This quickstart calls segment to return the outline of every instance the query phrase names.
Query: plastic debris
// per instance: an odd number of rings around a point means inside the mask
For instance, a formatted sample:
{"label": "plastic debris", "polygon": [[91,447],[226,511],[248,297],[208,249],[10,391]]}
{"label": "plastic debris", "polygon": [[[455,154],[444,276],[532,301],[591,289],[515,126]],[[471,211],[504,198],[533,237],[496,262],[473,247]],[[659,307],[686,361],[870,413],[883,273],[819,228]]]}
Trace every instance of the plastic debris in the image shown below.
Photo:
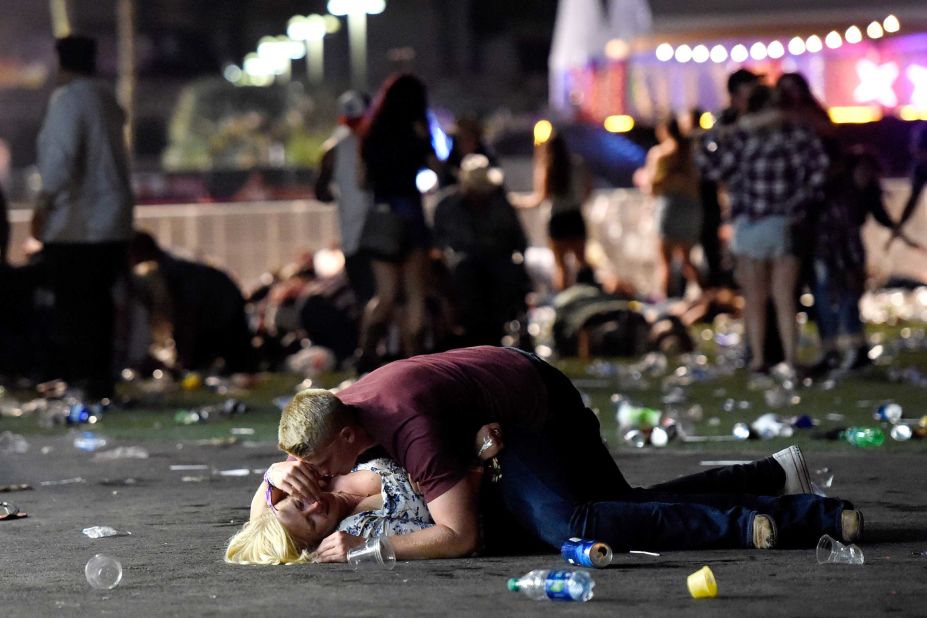
{"label": "plastic debris", "polygon": [[41,486],[52,486],[74,484],[81,483],[85,483],[86,481],[84,478],[80,477],[67,478],[69,479],[43,481],[38,484]]}
{"label": "plastic debris", "polygon": [[860,548],[854,544],[844,544],[834,539],[828,535],[823,535],[820,539],[816,551],[816,556],[819,564],[847,564],[860,565],[864,564],[864,555]]}
{"label": "plastic debris", "polygon": [[697,571],[691,574],[687,578],[687,587],[692,597],[696,599],[709,598],[713,598],[717,596],[718,589],[716,580],[710,568],[706,565]]}
{"label": "plastic debris", "polygon": [[92,461],[107,461],[123,459],[145,459],[149,458],[149,452],[144,448],[136,446],[121,446],[110,450],[97,453],[93,456]]}
{"label": "plastic debris", "polygon": [[123,574],[121,563],[117,559],[107,556],[101,554],[97,554],[86,563],[85,570],[85,576],[89,584],[95,589],[106,590],[114,588],[121,582]]}
{"label": "plastic debris", "polygon": [[92,526],[82,530],[82,533],[90,538],[95,539],[119,536],[131,535],[131,532],[122,532],[108,526]]}
{"label": "plastic debris", "polygon": [[24,436],[9,431],[5,431],[0,434],[0,454],[23,454],[28,452],[30,445]]}
{"label": "plastic debris", "polygon": [[80,433],[73,443],[75,448],[90,452],[94,451],[106,446],[107,440],[93,432],[85,431]]}

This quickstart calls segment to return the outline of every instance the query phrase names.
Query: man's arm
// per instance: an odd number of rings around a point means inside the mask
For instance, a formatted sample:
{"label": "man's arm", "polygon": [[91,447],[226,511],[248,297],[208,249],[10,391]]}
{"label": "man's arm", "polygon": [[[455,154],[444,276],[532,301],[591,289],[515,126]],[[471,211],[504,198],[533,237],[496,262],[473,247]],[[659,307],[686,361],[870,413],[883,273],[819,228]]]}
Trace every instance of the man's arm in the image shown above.
{"label": "man's arm", "polygon": [[[463,557],[473,553],[479,546],[479,532],[477,512],[477,485],[467,476],[440,496],[427,504],[435,526],[417,532],[389,537],[398,559],[403,560]],[[344,562],[348,551],[364,543],[364,539],[339,532],[324,538],[317,551],[317,557],[322,562]]]}

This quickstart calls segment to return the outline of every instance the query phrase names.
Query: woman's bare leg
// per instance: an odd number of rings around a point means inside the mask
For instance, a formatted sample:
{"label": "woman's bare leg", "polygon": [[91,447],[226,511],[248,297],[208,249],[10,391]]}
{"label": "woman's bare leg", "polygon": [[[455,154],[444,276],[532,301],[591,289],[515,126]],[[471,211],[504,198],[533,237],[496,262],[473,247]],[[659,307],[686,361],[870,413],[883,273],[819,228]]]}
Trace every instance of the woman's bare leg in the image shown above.
{"label": "woman's bare leg", "polygon": [[566,247],[562,241],[550,240],[550,246],[554,260],[554,271],[552,275],[552,286],[554,292],[559,292],[565,289],[567,280]]}
{"label": "woman's bare leg", "polygon": [[664,239],[658,239],[660,262],[657,267],[657,276],[658,288],[664,299],[669,298],[671,293],[670,286],[670,276],[672,269],[674,250],[674,244]]}
{"label": "woman's bare leg", "polygon": [[376,356],[377,347],[393,312],[399,288],[401,269],[400,265],[394,263],[374,259],[371,263],[376,286],[376,293],[367,304],[363,313],[360,343],[361,353],[371,358]]}
{"label": "woman's bare leg", "polygon": [[800,260],[797,256],[788,255],[774,259],[772,266],[772,299],[776,309],[776,318],[783,347],[783,351],[786,364],[793,369],[796,363],[798,334],[796,315],[797,309],[795,299],[795,290],[800,268]]}
{"label": "woman's bare leg", "polygon": [[758,370],[762,368],[764,355],[764,342],[766,334],[766,309],[769,293],[769,267],[765,261],[739,256],[737,264],[738,276],[743,291],[745,303],[744,310],[744,316],[745,326],[751,350],[751,370]]}
{"label": "woman's bare leg", "polygon": [[424,336],[426,321],[427,267],[427,256],[424,250],[415,250],[406,259],[402,266],[403,284],[406,298],[405,325],[403,332],[403,342],[405,354],[411,356],[424,352]]}

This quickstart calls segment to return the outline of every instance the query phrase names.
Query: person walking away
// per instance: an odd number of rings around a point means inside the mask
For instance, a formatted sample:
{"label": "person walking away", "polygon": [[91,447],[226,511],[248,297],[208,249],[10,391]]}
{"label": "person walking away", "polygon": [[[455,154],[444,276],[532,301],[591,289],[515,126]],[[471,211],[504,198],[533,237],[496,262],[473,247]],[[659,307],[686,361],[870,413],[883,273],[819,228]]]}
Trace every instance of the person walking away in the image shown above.
{"label": "person walking away", "polygon": [[658,125],[657,135],[660,142],[649,151],[645,166],[635,173],[635,183],[645,191],[656,198],[656,210],[661,260],[659,277],[661,293],[667,298],[672,297],[671,274],[674,261],[678,259],[681,263],[683,275],[688,282],[704,287],[697,269],[691,259],[691,251],[700,238],[703,218],[702,206],[699,202],[699,179],[693,158],[691,142],[682,132],[677,119],[672,118]]}
{"label": "person walking away", "polygon": [[[378,229],[366,224],[361,236],[361,246],[370,253],[377,292],[364,309],[357,372],[369,371],[379,363],[377,348],[389,325],[401,291],[405,300],[405,323],[402,331],[403,353],[412,355],[422,352],[425,346],[426,310],[427,251],[430,245],[430,237],[416,180],[419,171],[427,166],[437,171],[441,169],[433,150],[427,116],[427,92],[423,81],[410,74],[398,74],[387,80],[376,97],[360,131],[360,151],[366,184],[373,193],[375,208],[388,212],[394,225]],[[390,242],[370,243],[370,233]],[[377,221],[369,213],[368,220]]]}
{"label": "person walking away", "polygon": [[52,95],[38,140],[38,167],[43,185],[36,201],[32,224],[32,235],[44,243],[51,286],[55,297],[55,334],[60,347],[61,371],[66,380],[79,383],[90,400],[112,397],[114,388],[112,364],[115,314],[113,292],[114,285],[126,269],[127,244],[132,235],[133,206],[128,157],[123,130],[126,118],[108,85],[94,77],[96,66],[96,41],[79,35],[58,39],[56,46],[59,62],[58,85]]}
{"label": "person walking away", "polygon": [[324,150],[315,187],[315,198],[324,202],[337,201],[341,238],[341,249],[345,258],[345,271],[358,303],[363,306],[374,296],[375,286],[369,256],[360,249],[360,239],[367,213],[373,204],[373,198],[370,192],[361,187],[359,173],[358,134],[370,101],[365,94],[355,91],[347,91],[338,98],[339,126],[323,146]]}
{"label": "person walking away", "polygon": [[[510,199],[515,208],[531,208],[547,205],[551,211],[547,230],[554,261],[553,288],[556,293],[577,282],[592,283],[594,278],[586,257],[587,230],[581,207],[591,194],[591,182],[582,160],[571,154],[564,138],[559,131],[554,131],[550,138],[536,146],[534,161],[534,191],[528,195],[511,194]],[[567,260],[570,255],[576,261],[576,275],[571,273]]]}

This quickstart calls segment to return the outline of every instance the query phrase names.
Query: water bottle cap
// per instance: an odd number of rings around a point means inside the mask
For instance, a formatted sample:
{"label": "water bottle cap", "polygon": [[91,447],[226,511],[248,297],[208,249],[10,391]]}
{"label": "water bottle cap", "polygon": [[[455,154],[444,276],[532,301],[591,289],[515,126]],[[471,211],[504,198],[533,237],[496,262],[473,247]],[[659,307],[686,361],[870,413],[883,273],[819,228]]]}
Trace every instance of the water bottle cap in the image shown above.
{"label": "water bottle cap", "polygon": [[508,591],[519,591],[519,583],[517,578],[510,578],[507,583]]}

